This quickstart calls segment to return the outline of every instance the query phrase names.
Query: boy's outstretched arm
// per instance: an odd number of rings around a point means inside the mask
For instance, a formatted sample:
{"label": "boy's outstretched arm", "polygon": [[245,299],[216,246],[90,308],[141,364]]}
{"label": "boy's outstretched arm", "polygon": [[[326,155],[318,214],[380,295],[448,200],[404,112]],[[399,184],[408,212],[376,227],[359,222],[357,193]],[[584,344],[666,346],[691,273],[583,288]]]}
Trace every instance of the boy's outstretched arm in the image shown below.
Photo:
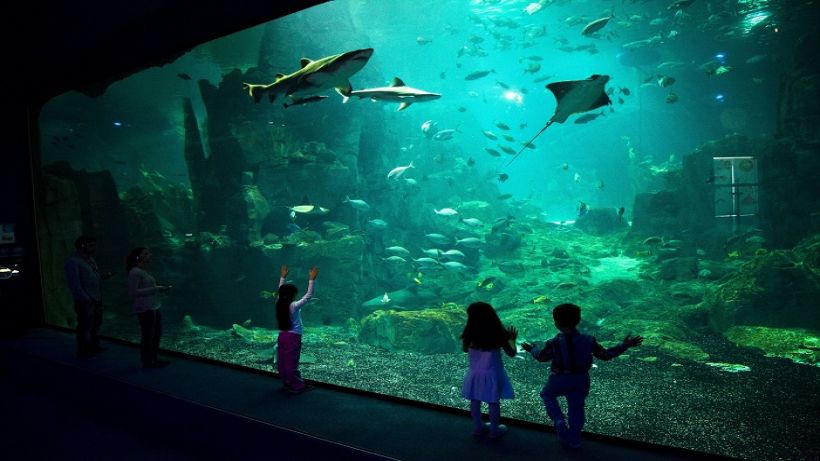
{"label": "boy's outstretched arm", "polygon": [[550,341],[545,341],[543,346],[540,346],[526,342],[522,343],[522,348],[526,351],[530,353],[536,360],[540,362],[544,362],[548,361],[552,359],[554,355],[554,349]]}
{"label": "boy's outstretched arm", "polygon": [[630,348],[635,347],[641,344],[643,340],[643,336],[632,336],[629,333],[622,342],[621,344],[607,349],[603,348],[597,341],[597,339],[593,338],[592,352],[595,357],[601,360],[610,360],[620,355]]}
{"label": "boy's outstretched arm", "polygon": [[641,345],[644,338],[640,335],[636,336],[631,336],[631,333],[627,335],[623,341],[623,345],[627,348],[635,347]]}

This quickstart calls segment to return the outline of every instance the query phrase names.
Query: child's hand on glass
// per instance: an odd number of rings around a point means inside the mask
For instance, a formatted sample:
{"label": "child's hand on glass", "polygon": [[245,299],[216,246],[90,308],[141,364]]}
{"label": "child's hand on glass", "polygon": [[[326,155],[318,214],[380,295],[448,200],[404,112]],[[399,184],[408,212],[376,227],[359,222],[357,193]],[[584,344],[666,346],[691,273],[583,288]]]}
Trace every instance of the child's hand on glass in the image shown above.
{"label": "child's hand on glass", "polygon": [[507,331],[509,336],[509,340],[514,341],[517,339],[518,333],[517,329],[513,326],[508,326]]}
{"label": "child's hand on glass", "polygon": [[521,345],[521,346],[525,351],[529,352],[533,349],[534,345],[528,342],[523,342]]}
{"label": "child's hand on glass", "polygon": [[643,338],[642,336],[633,336],[630,334],[628,334],[623,341],[624,346],[627,348],[635,347],[641,345]]}
{"label": "child's hand on glass", "polygon": [[289,273],[288,268],[286,265],[282,265],[280,268],[280,274],[281,278],[286,278],[288,274]]}
{"label": "child's hand on glass", "polygon": [[318,274],[319,270],[318,268],[314,266],[314,267],[311,268],[309,274],[309,279],[311,280],[315,280]]}

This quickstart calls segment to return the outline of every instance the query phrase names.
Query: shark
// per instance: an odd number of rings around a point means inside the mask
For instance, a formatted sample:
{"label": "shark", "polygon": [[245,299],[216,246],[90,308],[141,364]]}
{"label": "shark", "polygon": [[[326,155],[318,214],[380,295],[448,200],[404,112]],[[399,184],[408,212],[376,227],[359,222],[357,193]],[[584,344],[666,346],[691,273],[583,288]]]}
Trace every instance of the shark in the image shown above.
{"label": "shark", "polygon": [[362,303],[361,308],[365,310],[390,309],[404,310],[422,307],[431,303],[440,298],[440,290],[413,285],[407,288],[394,291],[387,292],[383,295],[378,296]]}
{"label": "shark", "polygon": [[283,96],[287,99],[283,107],[317,101],[324,98],[316,98],[321,94],[334,89],[342,95],[353,92],[349,79],[366,65],[375,50],[371,48],[363,48],[334,55],[315,60],[302,57],[300,69],[288,75],[277,74],[274,81],[269,84],[263,84],[243,83],[242,87],[257,103],[266,95],[271,103],[275,101],[277,97]]}
{"label": "shark", "polygon": [[440,98],[440,94],[428,92],[408,86],[398,77],[394,77],[391,82],[390,86],[351,91],[347,93],[342,92],[343,98],[343,102],[347,102],[350,98],[356,96],[360,98],[369,98],[373,101],[377,101],[381,100],[389,102],[396,102],[400,103],[397,111],[404,110],[413,103],[431,101]]}
{"label": "shark", "polygon": [[546,85],[547,89],[551,91],[555,97],[557,105],[554,113],[542,129],[516,153],[507,164],[511,164],[535,139],[554,123],[564,123],[572,115],[586,112],[612,104],[605,90],[605,86],[611,77],[607,75],[594,74],[587,79],[555,82]]}

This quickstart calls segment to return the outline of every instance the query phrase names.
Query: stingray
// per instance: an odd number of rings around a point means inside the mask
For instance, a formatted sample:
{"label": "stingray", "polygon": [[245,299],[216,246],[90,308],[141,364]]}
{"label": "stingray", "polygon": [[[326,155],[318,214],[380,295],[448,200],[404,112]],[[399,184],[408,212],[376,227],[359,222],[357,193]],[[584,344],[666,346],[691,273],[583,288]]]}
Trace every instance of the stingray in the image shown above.
{"label": "stingray", "polygon": [[553,115],[541,130],[529,141],[520,150],[507,164],[511,164],[528,146],[550,126],[554,123],[564,123],[570,115],[586,112],[612,104],[605,91],[605,86],[610,77],[606,75],[595,74],[584,80],[578,80],[555,82],[545,85],[556,97],[557,106]]}

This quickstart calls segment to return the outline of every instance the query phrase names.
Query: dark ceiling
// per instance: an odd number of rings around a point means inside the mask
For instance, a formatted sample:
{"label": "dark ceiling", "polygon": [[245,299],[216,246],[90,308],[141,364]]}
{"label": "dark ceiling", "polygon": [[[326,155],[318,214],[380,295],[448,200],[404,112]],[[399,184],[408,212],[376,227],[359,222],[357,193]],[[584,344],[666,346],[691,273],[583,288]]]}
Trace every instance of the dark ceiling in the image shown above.
{"label": "dark ceiling", "polygon": [[15,0],[3,6],[3,15],[10,23],[3,31],[6,48],[3,76],[4,88],[13,90],[5,93],[20,103],[35,106],[53,96],[74,89],[91,94],[104,89],[108,84],[147,65],[168,62],[200,43],[277,18],[320,3],[324,0],[245,0],[223,1],[143,0],[121,1],[84,0],[79,2],[39,2]]}

